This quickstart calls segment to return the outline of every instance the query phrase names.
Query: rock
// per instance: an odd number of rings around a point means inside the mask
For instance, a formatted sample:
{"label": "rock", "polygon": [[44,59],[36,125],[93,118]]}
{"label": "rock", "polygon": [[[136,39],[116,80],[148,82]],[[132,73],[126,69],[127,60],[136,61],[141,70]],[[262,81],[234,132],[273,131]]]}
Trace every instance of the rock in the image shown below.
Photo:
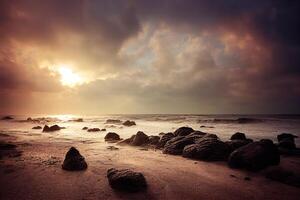
{"label": "rock", "polygon": [[88,127],[83,127],[82,130],[88,130]]}
{"label": "rock", "polygon": [[43,129],[43,132],[50,132],[57,131],[62,129],[63,128],[57,125],[55,125],[48,127],[50,126],[45,125]]}
{"label": "rock", "polygon": [[298,137],[294,135],[289,133],[282,133],[277,136],[278,142],[279,142],[278,145],[280,148],[289,149],[296,149],[295,139],[294,141],[294,139]]}
{"label": "rock", "polygon": [[227,158],[229,153],[229,146],[225,143],[216,138],[212,137],[205,137],[204,135],[204,137],[198,140],[196,144],[189,145],[184,147],[182,156],[185,157],[195,159],[211,161],[223,160]]}
{"label": "rock", "polygon": [[102,131],[106,131],[106,129],[104,128],[102,129],[100,130]]}
{"label": "rock", "polygon": [[251,118],[239,118],[238,117],[237,122],[242,124],[251,123],[258,123],[263,121],[261,119]]}
{"label": "rock", "polygon": [[68,120],[71,122],[83,122],[83,119],[81,118],[76,118],[78,119],[74,119]]}
{"label": "rock", "polygon": [[2,120],[13,120],[14,118],[10,116],[5,116],[0,119]]}
{"label": "rock", "polygon": [[162,132],[157,135],[161,136],[167,133]]}
{"label": "rock", "polygon": [[235,139],[235,140],[228,141],[224,142],[229,146],[230,150],[230,152],[232,152],[237,149],[250,143],[254,141],[250,140],[252,139],[240,140]]}
{"label": "rock", "polygon": [[175,136],[184,136],[188,135],[192,132],[194,132],[194,130],[192,128],[188,127],[181,127],[177,129],[174,133]]}
{"label": "rock", "polygon": [[125,126],[132,126],[137,124],[133,121],[127,120],[122,124]]}
{"label": "rock", "polygon": [[157,145],[160,139],[160,137],[158,136],[149,136],[149,144],[153,145]]}
{"label": "rock", "polygon": [[192,144],[193,144],[199,139],[203,137],[203,135],[198,133],[199,132],[192,132],[194,133],[187,136],[178,136],[171,139],[165,144],[163,151],[163,153],[167,154],[178,155],[182,154],[182,152],[185,146]]}
{"label": "rock", "polygon": [[213,126],[209,126],[201,125],[200,128],[215,128]]}
{"label": "rock", "polygon": [[291,149],[283,148],[279,147],[278,149],[280,154],[284,155],[295,156],[300,156],[300,148]]}
{"label": "rock", "polygon": [[106,122],[108,124],[120,124],[123,122],[121,120],[115,119],[107,119]]}
{"label": "rock", "polygon": [[149,143],[149,137],[147,135],[140,131],[139,130],[133,139],[130,144],[134,146],[138,146],[145,145]]}
{"label": "rock", "polygon": [[138,172],[134,172],[134,171],[128,169],[124,169],[118,170],[114,168],[110,168],[107,172],[107,176],[110,186],[115,189],[120,190],[131,192],[136,192],[144,190],[148,187],[147,186],[146,180],[143,174]]}
{"label": "rock", "polygon": [[35,126],[31,129],[42,129],[42,127],[40,126]]}
{"label": "rock", "polygon": [[299,174],[295,174],[295,173],[289,170],[285,169],[281,167],[277,167],[277,166],[275,167],[271,167],[267,169],[266,169],[264,173],[266,178],[276,181],[284,183],[290,185],[298,187],[300,187],[300,178]]}
{"label": "rock", "polygon": [[284,133],[277,135],[278,142],[283,141],[281,140],[286,140],[286,139],[290,140],[294,142],[294,139],[297,138],[298,138],[298,136],[288,133]]}
{"label": "rock", "polygon": [[232,152],[229,157],[228,162],[229,166],[233,168],[244,168],[252,171],[256,171],[264,168],[270,165],[275,165],[279,164],[280,160],[280,156],[277,148],[273,143],[271,140],[264,139],[257,142],[253,142],[239,148]]}
{"label": "rock", "polygon": [[135,137],[135,135],[132,135],[131,137],[121,141],[116,144],[120,145],[128,145],[132,142]]}
{"label": "rock", "polygon": [[99,132],[101,130],[98,128],[91,128],[86,131],[90,132]]}
{"label": "rock", "polygon": [[83,157],[75,147],[71,147],[67,153],[65,157],[65,159],[62,166],[62,169],[66,170],[71,171],[85,170],[87,168],[87,164],[84,157]]}
{"label": "rock", "polygon": [[120,140],[120,136],[116,133],[114,132],[111,132],[107,133],[104,139],[106,140],[104,141],[119,141]]}
{"label": "rock", "polygon": [[159,141],[157,145],[157,148],[163,148],[167,142],[171,139],[175,137],[176,136],[172,133],[170,132],[168,133],[167,133],[163,135],[162,136]]}
{"label": "rock", "polygon": [[240,132],[237,132],[231,136],[230,140],[246,140],[246,135],[245,134]]}

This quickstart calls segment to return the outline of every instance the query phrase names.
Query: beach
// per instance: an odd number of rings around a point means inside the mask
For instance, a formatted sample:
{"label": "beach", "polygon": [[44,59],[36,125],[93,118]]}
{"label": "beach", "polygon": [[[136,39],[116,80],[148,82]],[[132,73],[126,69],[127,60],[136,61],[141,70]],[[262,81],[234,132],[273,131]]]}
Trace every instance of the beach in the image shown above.
{"label": "beach", "polygon": [[[0,161],[0,183],[1,187],[0,194],[1,199],[123,199],[288,199],[298,199],[300,192],[300,188],[264,178],[263,171],[253,172],[242,169],[235,169],[229,168],[226,162],[220,161],[209,162],[185,158],[178,156],[163,154],[161,150],[152,148],[126,146],[105,142],[103,138],[109,130],[108,125],[106,131],[96,132],[89,132],[80,130],[85,124],[78,122],[54,122],[60,125],[66,126],[66,129],[50,133],[45,133],[40,130],[31,130],[37,122],[22,122],[18,121],[10,122],[2,122],[0,138],[1,142],[15,144],[17,151],[22,153],[3,157]],[[109,184],[106,176],[108,168],[130,169],[140,172],[146,177],[148,187],[146,191],[134,193],[123,192],[112,189]],[[66,171],[61,168],[66,153],[72,146],[76,147],[85,158],[89,168],[83,171]],[[300,157],[294,156],[281,156],[280,166],[295,171],[300,171]],[[139,119],[136,119],[136,128],[117,125],[114,129],[124,139],[129,136],[124,133],[129,132],[135,133],[133,129],[139,128],[143,131],[139,125]],[[161,131],[156,129],[156,135],[177,124],[178,129],[182,124],[172,123],[171,125],[165,124]],[[99,121],[94,122],[93,126],[104,127]],[[68,129],[78,133],[72,136]],[[108,148],[112,145],[118,149]],[[202,123],[198,123],[198,130]],[[217,124],[212,124],[217,128]],[[74,127],[70,128],[73,123]]]}

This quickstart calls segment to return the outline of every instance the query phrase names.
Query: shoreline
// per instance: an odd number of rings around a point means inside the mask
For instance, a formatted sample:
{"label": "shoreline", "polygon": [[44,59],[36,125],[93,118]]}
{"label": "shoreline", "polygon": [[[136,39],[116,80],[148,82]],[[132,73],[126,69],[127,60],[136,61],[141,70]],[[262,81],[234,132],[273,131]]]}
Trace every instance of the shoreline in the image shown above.
{"label": "shoreline", "polygon": [[[288,197],[291,199],[297,199],[300,194],[299,188],[270,180],[266,179],[262,174],[243,170],[229,168],[225,162],[208,162],[188,159],[180,156],[175,156],[164,154],[159,150],[155,151],[150,149],[146,151],[139,148],[127,146],[117,146],[118,150],[110,150],[106,147],[116,145],[97,141],[48,141],[24,140],[10,136],[0,136],[0,140],[16,144],[18,150],[22,151],[21,157],[6,158],[2,159],[0,163],[0,172],[1,174],[0,185],[2,185],[0,196],[4,199],[117,199],[220,199],[282,199]],[[106,170],[112,167],[119,168],[127,168],[135,170],[144,174],[148,184],[148,188],[146,192],[134,193],[126,193],[113,190],[109,185],[106,176]],[[63,161],[65,154],[71,146],[75,146],[86,159],[88,166],[87,171],[75,172],[68,172],[61,169],[61,165]],[[281,156],[281,161],[280,166],[289,167],[300,170],[300,161],[299,157],[293,157]],[[244,180],[248,176],[251,180]]]}

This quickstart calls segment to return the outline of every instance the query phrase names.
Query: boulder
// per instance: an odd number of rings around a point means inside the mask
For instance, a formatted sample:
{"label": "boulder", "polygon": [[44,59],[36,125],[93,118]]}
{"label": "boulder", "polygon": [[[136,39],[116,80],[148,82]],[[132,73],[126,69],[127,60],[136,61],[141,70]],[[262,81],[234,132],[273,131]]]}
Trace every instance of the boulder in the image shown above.
{"label": "boulder", "polygon": [[277,137],[279,143],[278,144],[279,148],[288,149],[296,149],[295,139],[294,141],[294,139],[298,137],[294,135],[289,133],[281,133],[283,134],[279,134]]}
{"label": "boulder", "polygon": [[99,132],[101,130],[98,128],[91,128],[86,131],[90,132]]}
{"label": "boulder", "polygon": [[225,143],[216,138],[212,137],[204,137],[200,139],[198,139],[196,144],[193,144],[185,146],[183,150],[183,157],[185,157],[195,159],[211,161],[223,160],[227,158],[229,153],[229,146]]}
{"label": "boulder", "polygon": [[157,148],[163,148],[167,142],[171,139],[175,137],[175,135],[173,133],[169,132],[170,133],[163,134],[160,139],[157,145]]}
{"label": "boulder", "polygon": [[62,169],[66,170],[71,171],[85,170],[87,168],[87,164],[84,157],[83,157],[75,147],[71,147],[67,153],[65,157],[64,161],[62,165]]}
{"label": "boulder", "polygon": [[174,133],[175,136],[184,136],[188,135],[193,132],[195,131],[191,128],[189,127],[181,127],[177,129]]}
{"label": "boulder", "polygon": [[245,134],[240,132],[237,132],[231,136],[230,140],[246,140],[246,135]]}
{"label": "boulder", "polygon": [[230,152],[232,152],[237,149],[250,143],[253,142],[251,139],[241,140],[236,139],[234,140],[224,142],[229,146],[230,150]]}
{"label": "boulder", "polygon": [[40,126],[35,126],[31,129],[42,129],[42,127]]}
{"label": "boulder", "polygon": [[83,127],[82,130],[88,130],[88,127]]}
{"label": "boulder", "polygon": [[122,124],[125,126],[132,126],[137,124],[133,121],[127,120]]}
{"label": "boulder", "polygon": [[104,141],[119,141],[120,140],[120,136],[116,133],[114,132],[111,132],[107,133],[104,139],[106,140]]}
{"label": "boulder", "polygon": [[146,189],[147,187],[146,179],[142,173],[133,171],[128,169],[124,169],[118,170],[114,168],[110,168],[107,172],[107,176],[110,186],[114,189],[126,191],[131,192],[136,192],[141,191]]}
{"label": "boulder", "polygon": [[135,135],[130,136],[132,137],[123,140],[117,143],[119,145],[128,145],[132,142],[135,137]]}
{"label": "boulder", "polygon": [[160,139],[160,137],[158,136],[149,136],[149,144],[153,145],[157,145]]}
{"label": "boulder", "polygon": [[181,155],[183,150],[185,146],[196,143],[195,142],[195,139],[202,136],[189,137],[179,136],[177,136],[168,141],[165,145],[163,151],[163,153],[168,154],[177,155]]}
{"label": "boulder", "polygon": [[49,127],[48,125],[45,125],[43,129],[43,132],[49,132],[58,131],[62,129],[63,128],[57,125],[54,125]]}
{"label": "boulder", "polygon": [[228,162],[229,166],[233,168],[244,168],[252,171],[256,171],[264,168],[270,165],[275,165],[279,164],[280,160],[280,156],[277,148],[273,143],[271,140],[264,139],[257,142],[253,142],[239,148],[232,152],[229,157]]}
{"label": "boulder", "polygon": [[145,145],[149,143],[149,137],[141,131],[138,131],[134,138],[133,139],[130,144],[134,146],[140,146]]}

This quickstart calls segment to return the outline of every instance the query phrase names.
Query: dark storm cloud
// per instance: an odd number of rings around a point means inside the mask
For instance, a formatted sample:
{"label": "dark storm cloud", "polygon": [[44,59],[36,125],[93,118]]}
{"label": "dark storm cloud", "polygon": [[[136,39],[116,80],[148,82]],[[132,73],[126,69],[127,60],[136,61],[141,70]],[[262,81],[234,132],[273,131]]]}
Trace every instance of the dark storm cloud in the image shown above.
{"label": "dark storm cloud", "polygon": [[[85,101],[92,99],[96,101],[105,95],[112,100],[120,98],[127,99],[131,107],[138,106],[145,112],[151,112],[151,108],[162,109],[161,107],[169,107],[163,112],[169,112],[173,108],[180,107],[179,113],[186,111],[208,112],[300,112],[300,87],[300,2],[296,0],[287,1],[273,0],[250,1],[238,0],[212,0],[208,1],[196,0],[137,0],[127,1],[107,0],[99,1],[79,0],[53,1],[25,0],[2,0],[0,4],[0,90],[10,90],[47,91],[52,92],[63,91],[54,75],[50,76],[48,69],[38,69],[35,58],[20,58],[28,47],[35,47],[40,54],[34,54],[30,57],[40,56],[54,63],[58,60],[73,60],[79,65],[78,70],[89,71],[96,75],[113,74],[114,76],[105,80],[95,80],[79,88],[79,93]],[[130,40],[136,41],[136,46],[145,46],[145,53],[123,56],[122,51]],[[140,59],[148,61],[153,53],[154,57],[147,68],[138,64],[136,60]],[[196,39],[188,42],[180,36],[185,34]],[[137,41],[139,36],[145,34],[145,41]],[[171,45],[180,44],[181,38],[185,47]],[[1,98],[5,99],[5,94],[0,92]],[[145,29],[149,24],[151,31]],[[165,34],[164,29],[169,30]]]}

